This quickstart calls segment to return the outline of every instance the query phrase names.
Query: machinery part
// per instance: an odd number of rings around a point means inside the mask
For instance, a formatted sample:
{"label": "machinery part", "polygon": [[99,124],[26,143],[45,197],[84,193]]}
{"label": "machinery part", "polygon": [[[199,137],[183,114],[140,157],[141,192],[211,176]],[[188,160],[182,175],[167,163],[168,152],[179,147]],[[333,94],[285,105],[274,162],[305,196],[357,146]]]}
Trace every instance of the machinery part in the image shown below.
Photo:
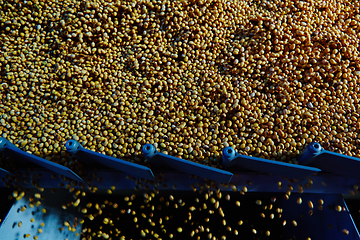
{"label": "machinery part", "polygon": [[119,171],[124,172],[132,176],[153,180],[154,176],[151,170],[147,167],[119,159],[102,154],[83,148],[80,143],[74,140],[68,140],[65,145],[67,151],[73,156],[80,161],[85,164],[99,164],[107,167],[111,169],[114,169]]}
{"label": "machinery part", "polygon": [[34,155],[21,150],[18,148],[13,144],[4,138],[0,137],[0,152],[1,152],[17,161],[30,162],[34,164],[47,169],[51,171],[62,175],[70,178],[77,181],[82,182],[84,181],[76,174],[71,170],[68,168],[59,164],[46,160]]}
{"label": "machinery part", "polygon": [[237,169],[245,170],[249,170],[277,175],[292,178],[302,178],[313,175],[321,171],[321,169],[313,167],[304,166],[265,159],[243,155],[238,154],[232,147],[227,147],[223,149],[223,167],[226,169],[236,170]]}
{"label": "machinery part", "polygon": [[314,142],[307,145],[303,153],[298,158],[299,163],[319,168],[323,171],[336,174],[343,176],[355,178],[360,179],[359,171],[360,167],[360,159],[358,158],[345,155],[329,151],[323,149],[319,143]]}
{"label": "machinery part", "polygon": [[145,144],[142,149],[144,155],[154,167],[161,168],[165,167],[179,171],[191,174],[207,179],[222,183],[228,183],[231,179],[233,177],[233,173],[219,169],[192,162],[158,152],[156,150],[154,146],[150,144]]}

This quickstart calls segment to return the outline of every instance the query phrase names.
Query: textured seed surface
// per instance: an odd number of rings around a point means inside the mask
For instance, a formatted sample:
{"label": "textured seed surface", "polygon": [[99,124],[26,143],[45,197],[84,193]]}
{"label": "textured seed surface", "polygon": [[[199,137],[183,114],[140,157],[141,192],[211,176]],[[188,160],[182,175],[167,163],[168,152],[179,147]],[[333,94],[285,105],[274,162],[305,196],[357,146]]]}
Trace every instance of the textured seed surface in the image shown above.
{"label": "textured seed surface", "polygon": [[353,156],[360,156],[357,137],[360,128],[358,99],[360,71],[357,27],[359,23],[359,2],[324,2],[312,0],[307,2],[273,1],[255,4],[245,0],[192,2],[188,1],[141,1],[135,5],[132,1],[121,1],[110,3],[106,1],[86,2],[72,0],[58,1],[1,1],[0,98],[0,134],[22,149],[53,161],[68,165],[67,154],[62,146],[69,139],[76,139],[86,148],[109,155],[142,162],[141,147],[147,142],[155,144],[159,151],[183,158],[204,163],[220,165],[221,150],[226,146],[233,146],[239,153],[271,159],[292,162],[308,142],[317,141],[326,149]]}
{"label": "textured seed surface", "polygon": [[[59,1],[0,1],[0,136],[6,138],[23,150],[80,171],[76,161],[71,161],[63,146],[67,140],[74,139],[90,150],[140,163],[144,160],[140,150],[145,143],[151,143],[161,152],[193,161],[221,167],[221,150],[230,145],[241,154],[295,163],[295,158],[309,142],[318,141],[325,149],[349,155],[360,157],[358,133],[360,128],[359,119],[360,64],[359,51],[360,3],[347,1],[278,1],[274,0],[255,2],[246,0],[222,1],[110,1],[101,0],[94,2],[69,0]],[[239,231],[226,216],[230,215],[221,204],[221,193],[210,193],[201,200],[187,205],[171,195],[157,206],[150,204],[156,197],[150,194],[142,206],[133,206],[134,199],[129,196],[121,207],[118,203],[88,203],[86,208],[79,208],[86,220],[95,221],[101,218],[101,228],[110,227],[112,232],[101,229],[95,232],[88,229],[83,235],[107,239],[112,235],[123,239],[111,215],[102,215],[107,206],[130,217],[129,221],[140,229],[134,238],[164,235],[163,239],[176,238],[187,231],[185,226],[194,226],[189,235],[195,236],[202,232],[210,239],[216,236],[205,223],[211,223],[215,214],[228,233],[237,235]],[[175,217],[167,216],[164,208],[171,208],[187,214],[183,224],[170,227],[167,223]],[[245,220],[236,219],[237,227],[251,227],[250,232],[259,236],[263,232],[254,228]],[[63,205],[64,209],[80,206],[80,197],[70,204]],[[238,210],[243,210],[236,196],[231,204]],[[245,194],[248,187],[239,188],[232,186],[234,192]],[[11,193],[19,201],[25,193],[18,191]],[[270,219],[281,217],[282,210],[275,214],[269,212]],[[200,219],[197,213],[205,211],[210,215]],[[75,225],[65,222],[69,231],[75,231]],[[30,207],[40,206],[40,201],[34,201]],[[41,201],[43,195],[36,193],[34,197]],[[111,195],[116,188],[111,187],[106,192]],[[265,203],[257,201],[259,207],[268,207]],[[70,184],[65,187],[72,193],[74,189]],[[307,205],[313,210],[313,204],[310,200]],[[156,216],[163,210],[166,216]],[[152,230],[159,225],[159,231]],[[290,189],[285,196],[290,197]]]}

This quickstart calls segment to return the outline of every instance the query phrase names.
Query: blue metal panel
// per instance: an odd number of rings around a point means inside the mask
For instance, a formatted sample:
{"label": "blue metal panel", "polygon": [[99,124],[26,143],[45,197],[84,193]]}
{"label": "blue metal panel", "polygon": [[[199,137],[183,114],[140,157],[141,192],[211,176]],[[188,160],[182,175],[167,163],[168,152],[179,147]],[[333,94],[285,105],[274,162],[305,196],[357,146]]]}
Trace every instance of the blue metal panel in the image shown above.
{"label": "blue metal panel", "polygon": [[66,167],[61,165],[41,158],[31,154],[23,151],[18,148],[13,144],[7,140],[3,138],[0,138],[0,152],[1,152],[8,156],[13,158],[15,160],[20,160],[30,162],[37,165],[45,168],[62,175],[68,177],[77,181],[83,182],[83,180],[76,174],[73,171]]}
{"label": "blue metal panel", "polygon": [[96,163],[114,169],[127,173],[129,175],[147,179],[152,180],[155,178],[151,170],[147,167],[119,159],[101,154],[87,149],[83,148],[80,143],[74,140],[70,140],[66,142],[65,146],[68,152],[83,163],[92,164]]}
{"label": "blue metal panel", "polygon": [[[82,217],[76,208],[69,208],[65,210],[61,208],[62,205],[74,200],[71,193],[70,195],[66,190],[54,194],[49,191],[42,192],[41,194],[44,199],[37,199],[41,201],[41,205],[30,208],[30,202],[29,197],[34,195],[36,192],[34,189],[29,192],[27,192],[23,198],[14,203],[0,227],[0,239],[8,240],[25,239],[34,239],[35,235],[40,240],[62,240],[66,239],[71,240],[79,240],[82,226],[80,223]],[[64,224],[67,220],[71,226],[76,225],[75,232],[69,230]],[[25,237],[27,233],[31,235],[29,237]],[[44,208],[47,212],[42,212]],[[77,224],[75,224],[76,220],[77,217]],[[41,233],[38,232],[40,228]],[[24,206],[27,208],[24,210]],[[62,230],[59,228],[65,228]],[[31,221],[32,218],[35,219]]]}
{"label": "blue metal panel", "polygon": [[299,156],[298,161],[302,164],[308,165],[320,168],[324,171],[344,176],[360,179],[360,173],[359,175],[360,165],[360,159],[355,157],[348,156],[341,154],[325,150],[321,147],[319,143],[310,143],[305,149],[302,155]]}
{"label": "blue metal panel", "polygon": [[[316,176],[309,178],[303,178],[296,181],[279,176],[273,176],[268,174],[252,172],[235,172],[230,184],[211,183],[202,178],[195,178],[187,173],[176,171],[167,170],[162,172],[161,182],[144,180],[140,182],[143,186],[147,185],[152,190],[155,186],[160,190],[164,190],[169,189],[176,185],[176,190],[185,190],[192,191],[195,185],[199,190],[199,186],[211,185],[213,189],[219,188],[222,191],[234,191],[234,185],[239,192],[245,185],[248,192],[279,192],[284,193],[289,186],[293,187],[293,192],[297,192],[301,186],[303,193],[309,193],[348,194],[350,190],[354,190],[354,185],[360,186],[360,182],[358,179],[330,174],[326,174],[320,173]],[[143,188],[132,179],[128,178],[129,174],[113,170],[102,169],[96,171],[96,178],[93,177],[93,172],[88,175],[85,179],[92,179],[91,186],[100,189],[108,189],[112,186],[115,186],[117,190],[134,190],[135,186],[139,186],[141,190]],[[36,177],[39,173],[43,176],[35,180],[41,187],[48,188],[59,188],[59,179],[51,179],[51,171],[35,169],[30,173]],[[32,184],[24,182],[21,178],[17,183],[26,188],[33,188]],[[0,187],[4,185],[0,180]],[[73,186],[76,188],[80,188],[80,186]],[[99,177],[103,180],[98,181]],[[281,187],[278,186],[281,181]]]}
{"label": "blue metal panel", "polygon": [[147,144],[143,146],[142,151],[146,158],[156,167],[165,166],[171,169],[175,169],[175,170],[195,175],[203,178],[208,179],[219,182],[228,183],[231,179],[233,175],[231,172],[226,171],[207,166],[189,161],[161,153],[156,151],[155,147],[151,144]]}
{"label": "blue metal panel", "polygon": [[235,170],[240,168],[260,172],[292,178],[301,178],[312,175],[321,171],[321,169],[293,164],[270,160],[238,154],[232,147],[227,147],[223,149],[223,165],[225,169],[231,170]]}

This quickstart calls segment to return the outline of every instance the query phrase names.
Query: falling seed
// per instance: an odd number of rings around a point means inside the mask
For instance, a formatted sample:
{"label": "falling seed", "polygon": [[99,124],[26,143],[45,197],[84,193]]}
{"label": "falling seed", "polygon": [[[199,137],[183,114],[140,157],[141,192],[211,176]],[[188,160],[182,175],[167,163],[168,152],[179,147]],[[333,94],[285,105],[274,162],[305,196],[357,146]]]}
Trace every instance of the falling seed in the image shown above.
{"label": "falling seed", "polygon": [[259,205],[263,204],[262,203],[262,201],[260,200],[256,200],[256,204]]}
{"label": "falling seed", "polygon": [[274,219],[274,214],[272,214],[274,213],[270,214],[270,219]]}
{"label": "falling seed", "polygon": [[338,204],[335,208],[335,209],[337,212],[341,212],[342,211],[342,207],[339,205]]}
{"label": "falling seed", "polygon": [[35,193],[34,197],[35,195],[35,199],[36,198],[40,199],[41,198],[41,194],[39,193]]}
{"label": "falling seed", "polygon": [[252,231],[254,234],[258,234],[257,233],[256,229],[252,229]]}
{"label": "falling seed", "polygon": [[229,201],[230,201],[230,195],[228,193],[226,196],[226,200]]}
{"label": "falling seed", "polygon": [[170,194],[169,198],[172,202],[174,199],[175,198],[171,195]]}
{"label": "falling seed", "polygon": [[287,225],[286,224],[286,220],[283,221],[283,226]]}
{"label": "falling seed", "polygon": [[39,228],[38,231],[38,233],[42,233],[43,231],[43,229]]}
{"label": "falling seed", "polygon": [[265,214],[263,213],[262,213],[259,215],[263,218],[265,218]]}
{"label": "falling seed", "polygon": [[243,221],[241,219],[238,223],[238,225],[242,225],[243,223]]}
{"label": "falling seed", "polygon": [[342,231],[345,235],[349,235],[349,231],[347,229],[343,229]]}
{"label": "falling seed", "polygon": [[323,205],[324,203],[323,199],[319,199],[318,202],[320,205]]}
{"label": "falling seed", "polygon": [[240,201],[236,201],[236,204],[239,208],[240,206]]}
{"label": "falling seed", "polygon": [[224,218],[222,222],[225,227],[226,225],[226,220]]}
{"label": "falling seed", "polygon": [[42,211],[44,214],[48,211],[44,208],[43,207]]}
{"label": "falling seed", "polygon": [[297,200],[297,204],[299,204],[299,206],[302,202],[302,199],[299,197]]}
{"label": "falling seed", "polygon": [[18,191],[15,190],[12,194],[13,197],[16,198],[18,197]]}
{"label": "falling seed", "polygon": [[268,236],[270,236],[270,231],[268,229],[266,232],[267,237]]}
{"label": "falling seed", "polygon": [[22,222],[20,220],[17,225],[19,227],[21,227],[22,226]]}
{"label": "falling seed", "polygon": [[311,208],[313,208],[313,204],[312,201],[308,201],[308,206]]}
{"label": "falling seed", "polygon": [[80,198],[78,198],[73,205],[74,207],[78,207],[78,206],[80,203]]}
{"label": "falling seed", "polygon": [[294,220],[293,219],[292,224],[295,226],[297,226],[297,222]]}
{"label": "falling seed", "polygon": [[182,232],[182,228],[180,226],[178,229],[177,227],[177,230],[180,234]]}

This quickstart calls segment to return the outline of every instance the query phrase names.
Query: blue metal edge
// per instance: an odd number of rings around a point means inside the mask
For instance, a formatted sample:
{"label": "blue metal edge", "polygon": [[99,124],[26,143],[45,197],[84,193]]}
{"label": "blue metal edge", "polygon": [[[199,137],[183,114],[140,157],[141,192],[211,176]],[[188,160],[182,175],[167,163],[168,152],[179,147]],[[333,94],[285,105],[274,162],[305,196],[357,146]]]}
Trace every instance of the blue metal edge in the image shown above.
{"label": "blue metal edge", "polygon": [[223,167],[226,169],[236,170],[234,169],[239,168],[266,173],[292,178],[300,178],[313,175],[321,171],[322,170],[317,168],[299,165],[270,160],[238,154],[232,147],[227,147],[223,149]]}
{"label": "blue metal edge", "polygon": [[0,168],[0,175],[10,175],[14,176],[14,174],[6,170],[7,169]]}
{"label": "blue metal edge", "polygon": [[84,163],[89,163],[94,162],[105,166],[111,168],[124,172],[130,175],[150,180],[154,180],[154,175],[150,168],[137,164],[98,153],[84,148],[80,143],[74,140],[68,140],[65,145],[67,151],[80,161]]}
{"label": "blue metal edge", "polygon": [[150,144],[145,144],[142,149],[144,156],[148,159],[150,163],[152,163],[156,166],[165,166],[172,169],[183,172],[198,176],[207,179],[212,180],[217,182],[228,183],[231,179],[233,177],[233,173],[223,170],[211,167],[182,159],[168,155],[156,151],[154,146]]}

